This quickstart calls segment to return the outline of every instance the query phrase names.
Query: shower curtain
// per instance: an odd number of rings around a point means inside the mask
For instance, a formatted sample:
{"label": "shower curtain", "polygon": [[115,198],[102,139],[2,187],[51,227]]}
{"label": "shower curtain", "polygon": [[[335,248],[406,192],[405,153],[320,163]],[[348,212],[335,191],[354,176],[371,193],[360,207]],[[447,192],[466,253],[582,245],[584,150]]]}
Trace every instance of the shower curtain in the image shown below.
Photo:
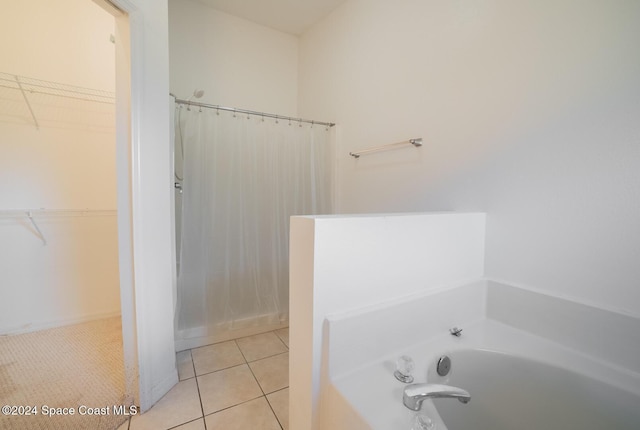
{"label": "shower curtain", "polygon": [[331,157],[329,133],[325,127],[292,121],[269,119],[207,108],[189,108],[178,104],[176,118],[176,152],[183,154],[183,197],[176,331],[176,341],[201,339],[203,344],[233,336],[233,331],[266,324],[281,324],[288,322],[288,272],[289,216],[296,215],[331,213]]}

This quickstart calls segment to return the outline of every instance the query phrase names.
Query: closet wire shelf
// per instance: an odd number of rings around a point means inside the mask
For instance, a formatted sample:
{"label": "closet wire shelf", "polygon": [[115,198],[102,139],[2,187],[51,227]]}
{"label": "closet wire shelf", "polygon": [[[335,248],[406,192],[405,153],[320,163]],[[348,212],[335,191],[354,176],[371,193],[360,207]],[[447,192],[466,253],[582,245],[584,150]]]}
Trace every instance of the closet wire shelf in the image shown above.
{"label": "closet wire shelf", "polygon": [[44,244],[42,245],[47,245],[47,241],[42,231],[36,221],[35,217],[41,218],[48,217],[96,217],[115,216],[118,210],[100,209],[49,209],[39,208],[37,209],[12,209],[0,210],[0,219],[16,219],[27,218],[34,229],[36,234]]}
{"label": "closet wire shelf", "polygon": [[115,103],[115,93],[108,91],[71,85],[0,72],[0,114],[4,120],[11,119],[15,120],[29,118],[38,130],[44,124],[56,126],[67,126],[71,123],[78,123],[100,129],[113,128]]}

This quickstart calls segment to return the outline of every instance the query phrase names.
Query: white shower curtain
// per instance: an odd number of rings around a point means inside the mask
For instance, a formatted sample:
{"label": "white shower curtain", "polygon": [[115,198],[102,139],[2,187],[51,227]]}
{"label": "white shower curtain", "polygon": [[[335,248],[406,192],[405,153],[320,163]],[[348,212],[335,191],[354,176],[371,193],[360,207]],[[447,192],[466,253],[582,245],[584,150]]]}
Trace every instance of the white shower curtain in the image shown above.
{"label": "white shower curtain", "polygon": [[288,322],[288,272],[289,216],[296,215],[331,213],[331,157],[329,132],[322,126],[251,116],[206,108],[188,108],[178,105],[180,113],[176,115],[176,153],[182,148],[184,154],[182,226],[178,283],[178,308],[176,324],[177,341],[200,338],[204,342],[231,337],[233,331],[259,325],[284,323]]}

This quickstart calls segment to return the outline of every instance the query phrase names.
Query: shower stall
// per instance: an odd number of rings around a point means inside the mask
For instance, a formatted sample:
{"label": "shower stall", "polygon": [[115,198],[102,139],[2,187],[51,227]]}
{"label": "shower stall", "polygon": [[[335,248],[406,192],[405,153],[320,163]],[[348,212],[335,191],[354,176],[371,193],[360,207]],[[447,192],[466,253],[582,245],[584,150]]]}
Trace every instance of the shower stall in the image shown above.
{"label": "shower stall", "polygon": [[175,126],[175,179],[178,196],[176,212],[177,226],[178,270],[176,320],[176,349],[181,350],[288,326],[289,304],[289,218],[293,215],[327,214],[332,212],[332,175],[331,124],[212,105],[193,100],[203,94],[197,91],[187,100],[176,99]]}

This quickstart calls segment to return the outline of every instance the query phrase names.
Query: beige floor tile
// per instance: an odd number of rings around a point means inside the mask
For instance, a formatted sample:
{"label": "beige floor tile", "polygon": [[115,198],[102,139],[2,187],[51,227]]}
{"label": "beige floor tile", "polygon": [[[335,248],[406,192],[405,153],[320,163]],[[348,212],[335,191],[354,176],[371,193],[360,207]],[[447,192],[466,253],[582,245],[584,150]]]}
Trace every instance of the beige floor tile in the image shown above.
{"label": "beige floor tile", "polygon": [[289,368],[289,360],[288,353],[281,354],[249,363],[249,365],[262,389],[266,395],[267,394],[289,386],[288,372]]}
{"label": "beige floor tile", "polygon": [[203,418],[196,420],[179,426],[175,428],[171,430],[205,430],[205,426]]}
{"label": "beige floor tile", "polygon": [[129,418],[127,418],[127,419],[122,425],[118,427],[118,430],[128,430],[129,428]]}
{"label": "beige floor tile", "polygon": [[263,394],[255,380],[248,366],[245,364],[238,366],[197,377],[203,407],[205,415],[207,415],[218,411],[259,397]]}
{"label": "beige floor tile", "polygon": [[155,405],[148,411],[143,414],[134,416],[131,418],[130,430],[164,430],[193,420],[203,416],[195,378],[192,378],[178,383]]}
{"label": "beige floor tile", "polygon": [[195,376],[191,352],[190,350],[177,352],[176,357],[179,380],[184,380]]}
{"label": "beige floor tile", "polygon": [[244,430],[248,429],[271,430],[280,430],[280,426],[270,407],[264,397],[259,398],[205,417],[206,421],[207,430]]}
{"label": "beige floor tile", "polygon": [[248,362],[254,361],[260,359],[282,353],[288,350],[279,337],[272,332],[266,333],[238,339],[236,341],[244,356]]}
{"label": "beige floor tile", "polygon": [[267,395],[266,397],[283,429],[284,430],[288,430],[289,426],[289,388],[285,388],[287,389],[280,390]]}
{"label": "beige floor tile", "polygon": [[195,367],[196,375],[200,375],[239,365],[245,363],[244,358],[235,342],[236,341],[229,341],[203,347],[192,349],[192,356]]}
{"label": "beige floor tile", "polygon": [[282,340],[289,349],[289,328],[287,327],[288,328],[278,329],[280,330],[275,330],[275,334]]}

